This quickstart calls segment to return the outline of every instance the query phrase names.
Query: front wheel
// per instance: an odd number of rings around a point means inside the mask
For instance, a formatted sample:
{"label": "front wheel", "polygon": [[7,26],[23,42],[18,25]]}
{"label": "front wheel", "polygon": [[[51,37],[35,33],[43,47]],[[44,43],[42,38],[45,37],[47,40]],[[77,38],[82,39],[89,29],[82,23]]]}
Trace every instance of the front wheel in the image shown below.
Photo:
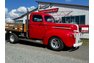
{"label": "front wheel", "polygon": [[10,34],[9,37],[9,42],[13,44],[17,42],[18,41],[18,37],[14,34]]}
{"label": "front wheel", "polygon": [[63,49],[64,48],[64,44],[61,40],[61,39],[56,37],[52,37],[49,41],[49,45],[52,50],[59,51]]}

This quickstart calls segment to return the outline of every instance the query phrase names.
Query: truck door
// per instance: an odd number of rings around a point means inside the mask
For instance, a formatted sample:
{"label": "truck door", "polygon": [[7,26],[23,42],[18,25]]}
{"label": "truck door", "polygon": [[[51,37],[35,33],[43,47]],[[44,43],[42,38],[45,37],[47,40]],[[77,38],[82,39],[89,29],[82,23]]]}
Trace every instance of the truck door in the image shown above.
{"label": "truck door", "polygon": [[29,36],[30,38],[41,39],[43,38],[45,31],[45,27],[43,23],[43,17],[40,15],[33,15],[30,17],[29,30]]}

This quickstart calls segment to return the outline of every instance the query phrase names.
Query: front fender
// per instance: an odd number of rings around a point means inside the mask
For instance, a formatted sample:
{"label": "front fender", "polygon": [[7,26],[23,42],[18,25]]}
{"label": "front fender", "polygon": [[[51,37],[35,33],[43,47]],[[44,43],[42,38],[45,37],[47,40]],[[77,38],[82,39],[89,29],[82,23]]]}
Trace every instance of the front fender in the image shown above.
{"label": "front fender", "polygon": [[75,39],[72,31],[66,30],[56,29],[52,29],[54,30],[48,30],[45,35],[43,41],[44,44],[47,45],[48,45],[49,40],[50,38],[56,36],[54,37],[59,37],[66,46],[71,47],[72,47],[75,42]]}

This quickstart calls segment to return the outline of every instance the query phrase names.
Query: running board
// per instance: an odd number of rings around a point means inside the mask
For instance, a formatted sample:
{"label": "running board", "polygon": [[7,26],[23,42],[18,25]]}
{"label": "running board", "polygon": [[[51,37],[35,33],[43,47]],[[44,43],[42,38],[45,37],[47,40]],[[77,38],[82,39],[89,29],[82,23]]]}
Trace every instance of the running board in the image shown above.
{"label": "running board", "polygon": [[43,41],[41,40],[36,40],[28,39],[22,38],[24,39],[20,38],[20,40],[28,41],[31,42],[36,43],[43,44]]}

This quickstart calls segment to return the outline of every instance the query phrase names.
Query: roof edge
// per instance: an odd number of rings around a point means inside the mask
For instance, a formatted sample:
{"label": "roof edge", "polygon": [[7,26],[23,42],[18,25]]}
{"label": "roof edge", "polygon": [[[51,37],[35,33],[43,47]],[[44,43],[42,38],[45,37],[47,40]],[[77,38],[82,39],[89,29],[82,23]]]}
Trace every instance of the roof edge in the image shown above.
{"label": "roof edge", "polygon": [[89,6],[82,5],[74,4],[67,4],[63,3],[51,2],[42,1],[36,0],[37,3],[45,3],[56,4],[63,5],[74,6],[85,7],[89,8]]}

